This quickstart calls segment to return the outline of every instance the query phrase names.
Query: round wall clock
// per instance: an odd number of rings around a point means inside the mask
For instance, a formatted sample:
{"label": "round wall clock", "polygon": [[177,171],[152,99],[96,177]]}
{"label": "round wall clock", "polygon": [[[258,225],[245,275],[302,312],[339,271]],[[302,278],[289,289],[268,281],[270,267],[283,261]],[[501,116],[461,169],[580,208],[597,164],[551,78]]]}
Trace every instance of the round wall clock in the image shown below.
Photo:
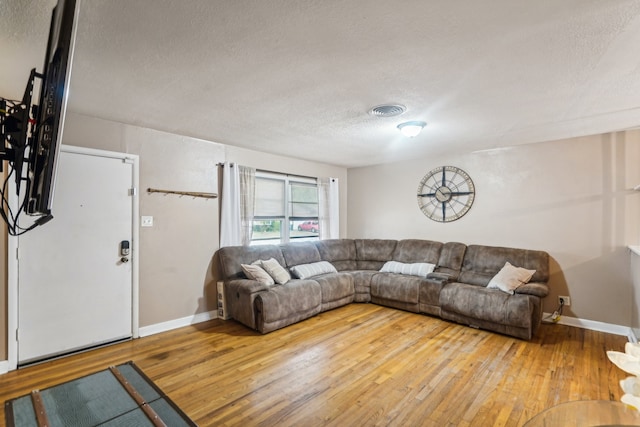
{"label": "round wall clock", "polygon": [[435,221],[442,222],[448,222],[457,220],[466,214],[472,206],[475,195],[475,188],[473,182],[467,173],[461,169],[453,166],[442,166],[432,170],[423,177],[419,184],[417,192],[417,198],[418,204],[422,212],[429,218]]}

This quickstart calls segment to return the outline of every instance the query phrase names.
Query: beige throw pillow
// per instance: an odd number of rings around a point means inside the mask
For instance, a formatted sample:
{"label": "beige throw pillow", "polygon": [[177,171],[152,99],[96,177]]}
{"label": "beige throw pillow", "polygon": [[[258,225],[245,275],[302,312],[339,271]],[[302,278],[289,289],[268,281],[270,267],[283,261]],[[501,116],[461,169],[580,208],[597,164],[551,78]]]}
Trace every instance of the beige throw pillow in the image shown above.
{"label": "beige throw pillow", "polygon": [[252,263],[251,265],[241,264],[241,267],[245,274],[249,279],[257,280],[259,282],[268,286],[274,285],[275,283],[273,279],[261,266],[256,263]]}
{"label": "beige throw pillow", "polygon": [[286,269],[282,267],[276,259],[271,258],[268,260],[264,261],[263,260],[261,264],[265,271],[274,279],[275,283],[284,284],[291,280],[291,275]]}
{"label": "beige throw pillow", "polygon": [[528,283],[537,270],[529,270],[519,267],[514,266],[508,262],[506,262],[505,266],[493,277],[487,286],[487,288],[496,288],[501,290],[510,294],[514,294],[515,289],[524,284]]}

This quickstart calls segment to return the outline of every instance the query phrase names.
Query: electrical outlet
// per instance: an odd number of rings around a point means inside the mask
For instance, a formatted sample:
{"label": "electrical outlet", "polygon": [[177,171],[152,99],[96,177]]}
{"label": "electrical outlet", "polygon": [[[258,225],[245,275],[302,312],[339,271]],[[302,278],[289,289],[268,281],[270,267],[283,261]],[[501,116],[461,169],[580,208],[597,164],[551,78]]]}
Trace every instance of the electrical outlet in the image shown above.
{"label": "electrical outlet", "polygon": [[570,306],[571,305],[571,301],[569,296],[559,296],[558,299],[559,304],[566,306]]}

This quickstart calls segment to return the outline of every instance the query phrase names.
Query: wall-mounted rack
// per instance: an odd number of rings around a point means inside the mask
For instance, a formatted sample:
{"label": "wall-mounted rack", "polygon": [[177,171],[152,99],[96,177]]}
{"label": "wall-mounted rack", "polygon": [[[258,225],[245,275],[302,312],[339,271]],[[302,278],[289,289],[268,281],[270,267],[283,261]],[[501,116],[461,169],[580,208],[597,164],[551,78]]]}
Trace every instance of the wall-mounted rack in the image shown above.
{"label": "wall-mounted rack", "polygon": [[204,198],[213,199],[219,196],[215,193],[193,192],[166,190],[156,189],[152,188],[148,188],[147,191],[149,193],[157,193],[172,194],[176,194],[182,196],[187,196]]}

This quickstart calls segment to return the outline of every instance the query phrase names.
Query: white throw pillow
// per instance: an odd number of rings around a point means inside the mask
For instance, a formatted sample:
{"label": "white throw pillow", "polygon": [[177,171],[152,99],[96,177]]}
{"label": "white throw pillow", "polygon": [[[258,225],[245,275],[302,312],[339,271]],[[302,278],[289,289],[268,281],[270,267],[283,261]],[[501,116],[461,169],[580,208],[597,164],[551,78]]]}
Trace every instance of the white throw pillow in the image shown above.
{"label": "white throw pillow", "polygon": [[494,288],[499,289],[510,294],[514,294],[515,289],[516,289],[522,285],[528,283],[537,270],[530,270],[514,266],[507,261],[503,268],[492,278],[486,288]]}
{"label": "white throw pillow", "polygon": [[294,276],[300,279],[304,279],[315,276],[328,273],[333,273],[337,272],[336,268],[330,263],[326,261],[322,261],[318,262],[298,265],[291,268],[291,271]]}
{"label": "white throw pillow", "polygon": [[245,274],[249,279],[257,280],[259,282],[268,286],[274,285],[275,283],[272,277],[257,263],[261,262],[255,262],[250,265],[245,264],[241,264],[241,267]]}
{"label": "white throw pillow", "polygon": [[396,274],[412,275],[422,277],[426,277],[428,274],[433,272],[435,268],[435,264],[425,263],[403,263],[395,261],[387,261],[383,266],[380,271],[381,272],[398,273]]}
{"label": "white throw pillow", "polygon": [[291,277],[289,273],[285,268],[281,266],[277,260],[273,258],[268,259],[270,260],[262,261],[261,265],[270,276],[274,279],[275,283],[284,284],[291,280]]}

